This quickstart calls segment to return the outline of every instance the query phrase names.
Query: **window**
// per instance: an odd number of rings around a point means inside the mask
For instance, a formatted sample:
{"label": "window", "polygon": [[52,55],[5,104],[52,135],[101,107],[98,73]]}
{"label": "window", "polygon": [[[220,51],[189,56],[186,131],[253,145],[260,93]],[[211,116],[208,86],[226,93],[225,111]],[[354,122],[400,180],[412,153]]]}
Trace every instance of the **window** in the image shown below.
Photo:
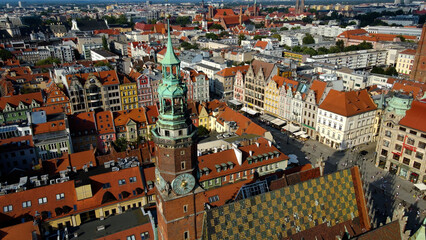
{"label": "window", "polygon": [[383,156],[387,157],[388,151],[384,149],[382,149],[381,154]]}
{"label": "window", "polygon": [[22,203],[22,207],[24,208],[31,207],[31,201],[25,201]]}
{"label": "window", "polygon": [[413,130],[410,130],[410,134],[417,135],[417,132]]}
{"label": "window", "polygon": [[107,189],[112,187],[111,186],[110,183],[104,183],[103,185],[103,189]]}
{"label": "window", "polygon": [[64,199],[64,193],[59,193],[61,194],[56,194],[56,199],[59,200]]}
{"label": "window", "polygon": [[397,154],[393,154],[393,159],[399,161],[400,156]]}
{"label": "window", "polygon": [[405,148],[405,153],[409,155],[411,155],[412,154],[412,150],[406,149]]}
{"label": "window", "polygon": [[141,233],[141,238],[142,240],[149,239],[150,235],[149,237],[149,232],[143,232],[145,233]]}
{"label": "window", "polygon": [[47,197],[42,197],[44,198],[39,198],[38,201],[39,204],[43,204],[47,203]]}
{"label": "window", "polygon": [[402,150],[402,146],[398,144],[395,145],[395,150],[400,151]]}
{"label": "window", "polygon": [[404,140],[404,136],[399,134],[397,137],[398,142],[399,141],[403,141]]}
{"label": "window", "polygon": [[185,153],[184,149],[183,151],[182,149],[180,152],[181,155],[184,155]]}
{"label": "window", "polygon": [[383,146],[388,147],[389,147],[390,142],[386,140],[383,141]]}
{"label": "window", "polygon": [[186,213],[188,209],[188,205],[184,205],[183,208],[183,212]]}
{"label": "window", "polygon": [[416,152],[416,156],[415,154],[416,158],[421,159],[423,159],[424,154],[420,152]]}
{"label": "window", "polygon": [[181,164],[181,170],[184,170],[185,168],[185,161],[182,161]]}
{"label": "window", "polygon": [[406,158],[403,158],[403,163],[407,165],[410,165],[410,159]]}
{"label": "window", "polygon": [[130,183],[136,182],[136,177],[130,177],[129,180]]}
{"label": "window", "polygon": [[184,234],[183,239],[185,240],[189,239],[189,231],[185,231]]}
{"label": "window", "polygon": [[407,143],[411,145],[414,145],[415,141],[415,140],[411,138],[407,138]]}
{"label": "window", "polygon": [[426,143],[419,141],[418,146],[419,148],[424,149],[426,148]]}
{"label": "window", "polygon": [[420,169],[421,168],[421,164],[418,162],[414,162],[413,167],[417,169]]}
{"label": "window", "polygon": [[118,182],[119,185],[123,185],[127,183],[126,182],[125,179],[120,179]]}
{"label": "window", "polygon": [[128,236],[127,235],[126,240],[136,240],[135,235],[130,235],[132,236]]}
{"label": "window", "polygon": [[385,136],[387,137],[391,137],[392,135],[391,131],[385,131]]}
{"label": "window", "polygon": [[4,205],[3,210],[6,214],[6,212],[11,212],[13,210],[13,206],[11,205],[7,205],[9,206],[5,206]]}
{"label": "window", "polygon": [[407,129],[403,127],[399,127],[399,131],[400,130],[405,132],[406,130]]}

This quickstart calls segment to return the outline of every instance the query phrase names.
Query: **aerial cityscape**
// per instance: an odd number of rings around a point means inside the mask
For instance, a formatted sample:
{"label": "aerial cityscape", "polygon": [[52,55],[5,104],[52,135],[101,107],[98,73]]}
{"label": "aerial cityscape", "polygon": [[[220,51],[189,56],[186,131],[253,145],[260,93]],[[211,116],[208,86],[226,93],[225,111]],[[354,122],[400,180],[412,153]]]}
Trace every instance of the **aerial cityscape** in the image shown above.
{"label": "aerial cityscape", "polygon": [[125,1],[6,1],[0,2],[0,239],[63,240],[67,239],[178,240],[266,239],[289,240],[426,240],[426,2],[409,0],[381,1],[263,1],[259,0],[231,1]]}

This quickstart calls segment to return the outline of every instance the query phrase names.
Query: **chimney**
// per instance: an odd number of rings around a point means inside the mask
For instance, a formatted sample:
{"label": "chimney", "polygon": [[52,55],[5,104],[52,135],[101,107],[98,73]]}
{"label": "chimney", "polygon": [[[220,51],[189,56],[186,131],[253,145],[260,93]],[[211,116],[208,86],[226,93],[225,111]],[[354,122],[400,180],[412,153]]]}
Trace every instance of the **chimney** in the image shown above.
{"label": "chimney", "polygon": [[253,157],[253,151],[249,151],[250,158],[252,155]]}
{"label": "chimney", "polygon": [[235,148],[233,149],[237,159],[239,165],[241,166],[242,164],[242,151],[238,149]]}
{"label": "chimney", "polygon": [[259,147],[260,146],[259,142],[256,142],[256,146]]}
{"label": "chimney", "polygon": [[270,147],[272,146],[272,142],[270,141],[268,141],[269,148]]}

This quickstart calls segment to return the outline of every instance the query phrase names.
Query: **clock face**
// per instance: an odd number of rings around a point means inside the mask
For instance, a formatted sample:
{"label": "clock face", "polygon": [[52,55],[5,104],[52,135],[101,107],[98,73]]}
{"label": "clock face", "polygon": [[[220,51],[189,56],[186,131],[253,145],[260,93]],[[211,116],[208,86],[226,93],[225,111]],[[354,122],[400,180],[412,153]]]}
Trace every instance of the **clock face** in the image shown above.
{"label": "clock face", "polygon": [[175,193],[179,195],[187,194],[188,193],[194,188],[195,184],[195,179],[191,174],[185,173],[176,177],[172,182],[172,188]]}

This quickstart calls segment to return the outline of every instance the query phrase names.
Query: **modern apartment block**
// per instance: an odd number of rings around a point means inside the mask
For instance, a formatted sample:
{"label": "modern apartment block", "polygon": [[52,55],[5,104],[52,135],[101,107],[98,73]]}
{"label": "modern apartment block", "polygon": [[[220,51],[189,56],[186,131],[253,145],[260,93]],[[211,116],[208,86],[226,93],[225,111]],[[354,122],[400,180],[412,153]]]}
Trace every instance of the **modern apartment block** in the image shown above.
{"label": "modern apartment block", "polygon": [[327,63],[352,69],[368,68],[371,67],[385,65],[387,64],[387,50],[362,50],[358,51],[355,51],[338,53],[321,55],[313,56],[307,59],[308,63],[309,62]]}

